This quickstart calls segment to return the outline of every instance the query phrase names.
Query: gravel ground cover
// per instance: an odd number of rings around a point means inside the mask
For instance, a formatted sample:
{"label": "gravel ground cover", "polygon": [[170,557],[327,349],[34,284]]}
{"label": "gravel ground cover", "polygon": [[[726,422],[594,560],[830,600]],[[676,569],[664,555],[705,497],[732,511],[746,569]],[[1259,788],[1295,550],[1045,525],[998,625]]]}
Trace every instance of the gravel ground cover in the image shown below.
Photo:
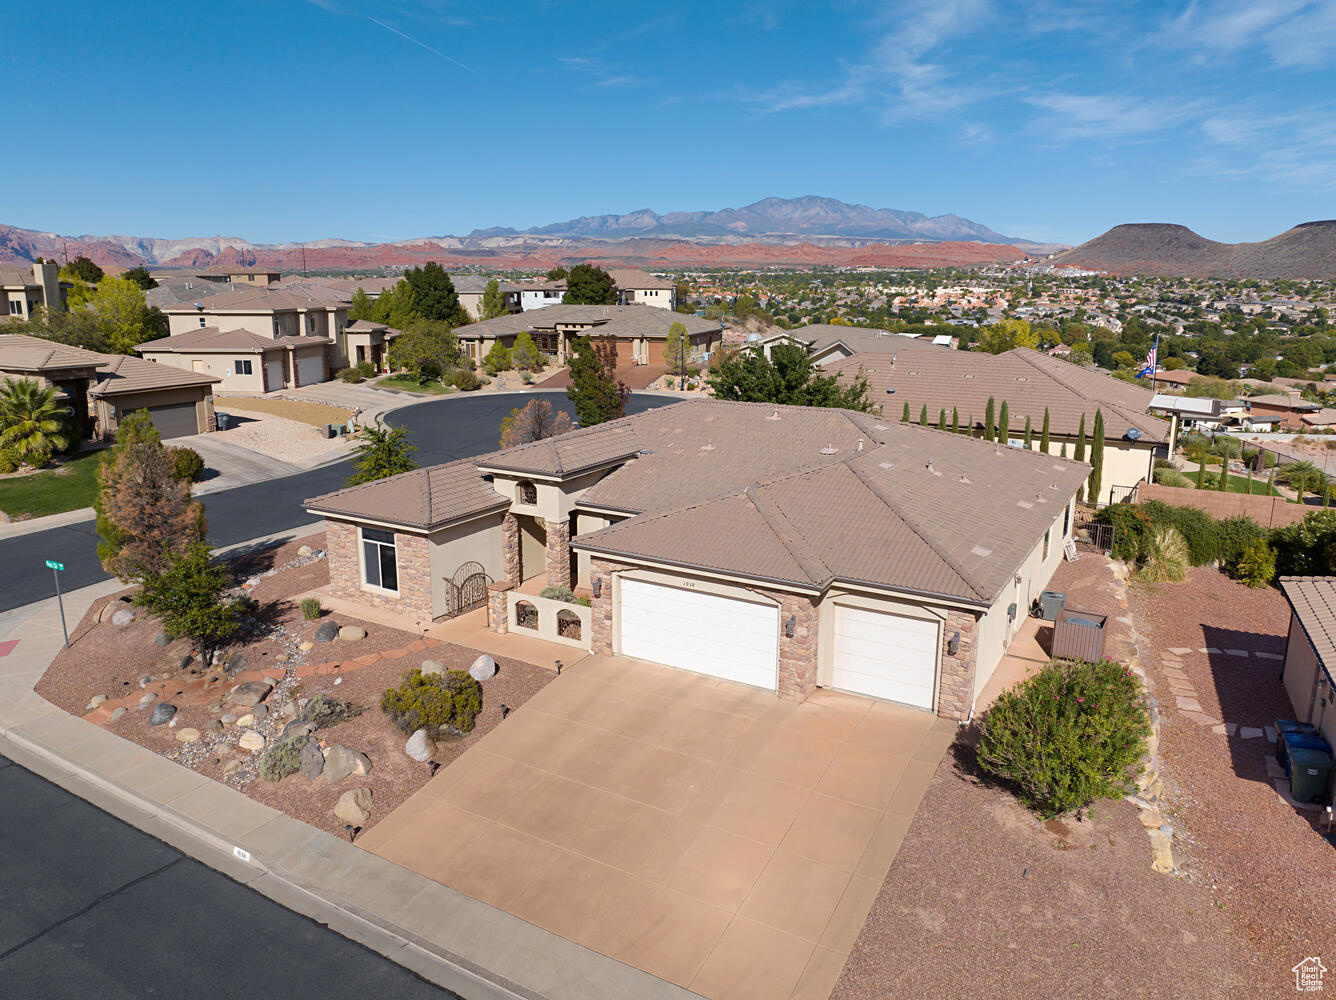
{"label": "gravel ground cover", "polygon": [[[985,780],[975,765],[973,729],[964,731],[938,768],[832,995],[839,1000],[892,997],[939,998],[1165,997],[1224,998],[1283,995],[1284,981],[1260,989],[1251,960],[1253,938],[1220,903],[1211,886],[1196,878],[1152,872],[1150,841],[1131,802],[1100,802],[1081,820],[1042,821],[1019,805],[1009,792]],[[1110,640],[1136,642],[1144,654],[1146,646],[1133,621],[1113,599],[1113,577],[1108,562],[1084,553],[1080,561],[1063,565],[1050,587],[1067,593],[1068,606],[1111,613]],[[1182,765],[1165,751],[1165,770],[1175,777]]]}
{"label": "gravel ground cover", "polygon": [[[313,457],[322,453],[347,449],[346,438],[332,440],[325,438],[316,426],[310,423],[267,414],[234,408],[230,400],[216,407],[217,412],[233,414],[241,418],[242,422],[225,430],[214,432],[208,437],[233,443],[278,460],[296,464],[309,463]],[[311,407],[319,404],[297,404]]]}
{"label": "gravel ground cover", "polygon": [[275,398],[222,397],[214,401],[222,409],[259,413],[321,427],[326,424],[344,424],[352,417],[352,411],[345,408],[322,403],[299,400]]}
{"label": "gravel ground cover", "polygon": [[[438,660],[449,669],[467,669],[480,652],[341,616],[304,621],[294,597],[329,582],[321,535],[239,557],[232,565],[238,580],[259,605],[244,635],[232,644],[218,665],[202,665],[185,640],[158,646],[159,625],[137,608],[131,622],[116,626],[111,615],[133,607],[120,601],[132,588],[95,605],[71,631],[72,647],[61,652],[36,687],[37,693],[56,705],[304,821],[342,835],[345,823],[331,812],[342,793],[354,788],[370,788],[373,802],[368,828],[415,792],[433,773],[432,762],[415,762],[405,752],[406,735],[399,733],[379,708],[381,693],[426,659]],[[323,747],[348,746],[372,760],[369,774],[353,774],[336,783],[292,775],[275,784],[257,775],[262,749],[248,750],[238,745],[245,734],[256,734],[272,745],[303,701],[323,692],[363,709],[357,717],[315,733]],[[438,743],[434,763],[447,765],[502,719],[502,704],[516,709],[555,675],[540,666],[498,657],[498,674],[483,684],[483,710],[469,736]],[[227,704],[223,698],[235,684],[268,680],[275,686],[257,709]],[[313,641],[317,628],[329,620],[362,628],[367,634],[360,640]],[[169,723],[153,726],[148,723],[159,702],[177,707]],[[198,738],[181,743],[184,731],[193,730]]]}

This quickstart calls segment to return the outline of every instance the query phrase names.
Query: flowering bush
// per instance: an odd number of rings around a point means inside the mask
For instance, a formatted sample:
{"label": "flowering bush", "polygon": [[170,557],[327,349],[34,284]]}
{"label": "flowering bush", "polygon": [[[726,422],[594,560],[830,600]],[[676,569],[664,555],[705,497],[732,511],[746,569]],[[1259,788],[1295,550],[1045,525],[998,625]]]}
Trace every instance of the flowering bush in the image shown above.
{"label": "flowering bush", "polygon": [[1116,798],[1132,792],[1151,730],[1144,692],[1139,678],[1127,667],[1107,660],[1098,663],[1055,661],[1001,695],[982,720],[978,759],[984,771],[1010,782],[1025,805],[1047,818],[1083,808],[1098,798]]}

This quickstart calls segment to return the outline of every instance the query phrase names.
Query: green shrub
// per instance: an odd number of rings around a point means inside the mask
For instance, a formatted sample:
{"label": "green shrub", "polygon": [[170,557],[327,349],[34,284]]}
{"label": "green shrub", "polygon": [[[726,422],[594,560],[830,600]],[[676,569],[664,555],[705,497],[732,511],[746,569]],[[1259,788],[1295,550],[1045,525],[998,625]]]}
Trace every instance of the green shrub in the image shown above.
{"label": "green shrub", "polygon": [[1192,479],[1172,467],[1164,467],[1155,469],[1153,475],[1155,484],[1179,488],[1193,488],[1195,484]]}
{"label": "green shrub", "polygon": [[1238,457],[1242,450],[1242,444],[1238,439],[1224,435],[1217,435],[1212,442],[1212,450],[1219,455],[1230,458]]}
{"label": "green shrub", "polygon": [[205,466],[204,460],[200,454],[194,450],[187,447],[170,447],[168,451],[174,466],[174,474],[177,479],[186,482],[195,482],[204,470]]}
{"label": "green shrub", "polygon": [[1251,588],[1260,588],[1269,585],[1276,573],[1276,553],[1263,539],[1256,539],[1243,550],[1229,567],[1230,575]]}
{"label": "green shrub", "polygon": [[1336,574],[1336,509],[1320,509],[1306,515],[1303,521],[1273,530],[1270,541],[1276,552],[1276,570],[1279,575],[1314,575],[1323,576]]}
{"label": "green shrub", "polygon": [[1172,527],[1180,533],[1187,545],[1189,562],[1195,566],[1209,565],[1219,557],[1219,544],[1217,522],[1208,514],[1196,507],[1182,507],[1157,501],[1149,501],[1140,505],[1157,527],[1162,525]]}
{"label": "green shrub", "polygon": [[483,367],[488,374],[495,376],[498,372],[510,369],[513,365],[511,351],[497,340],[483,358]]}
{"label": "green shrub", "polygon": [[364,377],[355,367],[349,367],[338,371],[336,377],[346,383],[358,383],[362,381]]}
{"label": "green shrub", "polygon": [[1267,533],[1257,522],[1246,516],[1239,515],[1217,521],[1215,527],[1217,550],[1217,557],[1222,564],[1229,565],[1238,559],[1243,550],[1257,540],[1265,540]]}
{"label": "green shrub", "polygon": [[301,734],[271,745],[265,751],[260,760],[259,774],[268,781],[277,782],[288,776],[299,772],[301,764],[301,753],[310,738],[308,734]]}
{"label": "green shrub", "polygon": [[382,697],[382,708],[402,732],[411,733],[420,728],[453,730],[462,733],[471,732],[482,704],[482,686],[466,672],[453,670],[438,674],[423,674],[419,668],[413,668],[406,673],[398,687],[386,689]]}
{"label": "green shrub", "polygon": [[11,446],[6,448],[0,449],[0,474],[9,474],[16,471],[21,463],[21,455],[17,448]]}
{"label": "green shrub", "polygon": [[377,373],[375,365],[366,359],[357,363],[354,367],[355,371],[363,378],[368,378],[372,377]]}
{"label": "green shrub", "polygon": [[1012,783],[1024,804],[1047,818],[1087,806],[1098,798],[1117,798],[1132,792],[1151,729],[1141,681],[1125,666],[1107,661],[1096,663],[1050,663],[1033,676],[1002,693],[982,720],[978,757],[982,770]]}
{"label": "green shrub", "polygon": [[1101,509],[1096,516],[1096,521],[1113,525],[1114,529],[1111,553],[1113,557],[1134,564],[1139,561],[1145,541],[1151,529],[1151,520],[1147,513],[1139,506],[1126,503],[1110,504]]}
{"label": "green shrub", "polygon": [[541,591],[539,596],[548,599],[584,606],[589,606],[591,602],[586,598],[578,597],[568,586],[548,586]]}
{"label": "green shrub", "polygon": [[1142,566],[1138,572],[1138,578],[1144,582],[1152,583],[1167,582],[1180,582],[1185,579],[1189,558],[1188,546],[1181,533],[1171,525],[1164,524],[1154,527],[1144,546]]}
{"label": "green shrub", "polygon": [[304,621],[311,621],[319,618],[323,611],[321,603],[319,599],[314,597],[307,597],[302,600],[300,605]]}
{"label": "green shrub", "polygon": [[1175,468],[1170,460],[1161,458],[1153,460],[1153,469],[1157,471],[1163,469],[1171,469]]}
{"label": "green shrub", "polygon": [[317,729],[323,729],[351,720],[361,714],[361,708],[348,702],[323,693],[319,693],[311,697],[296,716],[297,721],[314,723]]}
{"label": "green shrub", "polygon": [[466,369],[461,369],[453,373],[452,384],[458,389],[465,392],[474,391],[480,388],[481,383],[478,377],[473,371]]}

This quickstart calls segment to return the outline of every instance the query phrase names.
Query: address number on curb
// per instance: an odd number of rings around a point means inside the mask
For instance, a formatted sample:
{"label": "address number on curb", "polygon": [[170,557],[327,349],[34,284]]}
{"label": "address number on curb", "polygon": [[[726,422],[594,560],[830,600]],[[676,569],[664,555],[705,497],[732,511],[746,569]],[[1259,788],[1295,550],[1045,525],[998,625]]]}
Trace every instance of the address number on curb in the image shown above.
{"label": "address number on curb", "polygon": [[233,849],[234,856],[243,861],[249,863],[251,860],[251,854],[247,851],[239,846],[234,846]]}

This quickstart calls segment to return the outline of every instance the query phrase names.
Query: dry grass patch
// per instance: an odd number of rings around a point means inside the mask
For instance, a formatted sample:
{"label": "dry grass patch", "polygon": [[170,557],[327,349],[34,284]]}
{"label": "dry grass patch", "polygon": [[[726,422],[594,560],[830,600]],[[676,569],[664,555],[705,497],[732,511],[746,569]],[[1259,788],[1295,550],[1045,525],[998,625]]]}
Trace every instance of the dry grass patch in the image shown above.
{"label": "dry grass patch", "polygon": [[326,404],[284,399],[264,399],[244,397],[237,398],[227,397],[216,399],[215,406],[217,410],[261,413],[321,427],[327,424],[345,424],[353,415],[351,410]]}

